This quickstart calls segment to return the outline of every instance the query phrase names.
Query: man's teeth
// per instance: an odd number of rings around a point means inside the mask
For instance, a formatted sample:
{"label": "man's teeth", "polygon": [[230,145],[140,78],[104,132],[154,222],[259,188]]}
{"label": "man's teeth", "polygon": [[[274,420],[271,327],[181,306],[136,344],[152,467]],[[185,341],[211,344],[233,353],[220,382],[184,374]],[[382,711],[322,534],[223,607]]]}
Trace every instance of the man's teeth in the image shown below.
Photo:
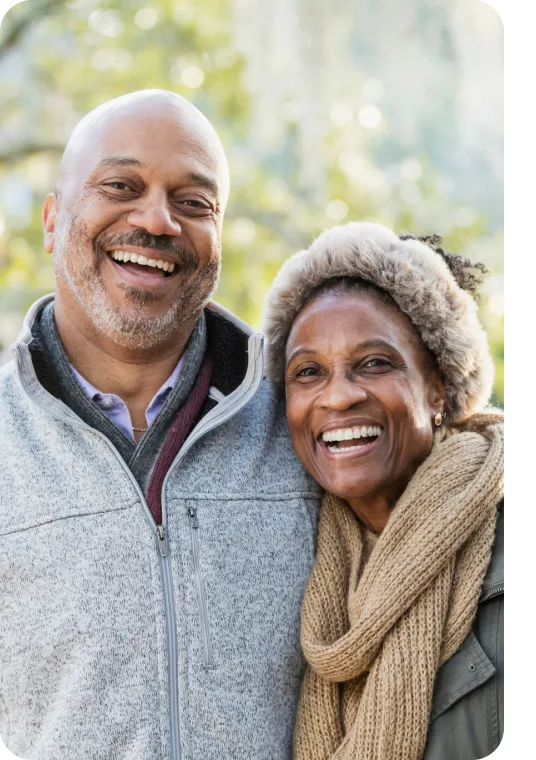
{"label": "man's teeth", "polygon": [[149,259],[142,255],[117,250],[112,252],[111,255],[114,260],[118,261],[135,263],[139,265],[159,268],[166,272],[171,273],[174,271],[175,267],[175,263],[174,263],[159,259]]}
{"label": "man's teeth", "polygon": [[[381,433],[382,428],[379,426],[359,426],[352,428],[340,429],[328,431],[322,434],[322,439],[326,442],[339,441],[357,439],[363,437],[378,437]],[[346,447],[347,450],[356,447]]]}

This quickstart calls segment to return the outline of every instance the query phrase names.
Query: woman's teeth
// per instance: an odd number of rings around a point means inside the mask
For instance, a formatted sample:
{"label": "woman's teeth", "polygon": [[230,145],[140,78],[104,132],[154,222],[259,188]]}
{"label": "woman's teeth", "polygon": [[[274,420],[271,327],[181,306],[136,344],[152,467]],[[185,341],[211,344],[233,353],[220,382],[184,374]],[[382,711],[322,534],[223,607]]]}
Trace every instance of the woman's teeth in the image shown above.
{"label": "woman's teeth", "polygon": [[378,437],[383,429],[379,426],[361,426],[359,427],[333,430],[323,433],[322,437],[325,442],[332,441],[337,441],[357,439],[361,437]]}
{"label": "woman's teeth", "polygon": [[[374,439],[380,435],[382,430],[381,426],[359,426],[357,427],[333,430],[323,433],[322,438],[330,452],[345,452],[360,449],[365,442],[358,445],[347,445],[339,446],[338,443],[342,441],[348,441],[361,438]],[[367,440],[367,443],[371,441]]]}
{"label": "woman's teeth", "polygon": [[131,262],[143,266],[155,267],[161,269],[165,272],[172,273],[175,268],[175,263],[170,262],[160,259],[149,259],[145,256],[127,252],[119,251],[112,251],[111,256],[114,260],[124,262]]}

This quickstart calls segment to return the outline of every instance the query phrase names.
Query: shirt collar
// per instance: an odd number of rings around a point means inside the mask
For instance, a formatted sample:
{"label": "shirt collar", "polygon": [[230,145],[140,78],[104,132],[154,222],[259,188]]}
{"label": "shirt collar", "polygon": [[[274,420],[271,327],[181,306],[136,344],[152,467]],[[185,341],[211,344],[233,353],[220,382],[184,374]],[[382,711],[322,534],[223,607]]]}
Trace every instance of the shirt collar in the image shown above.
{"label": "shirt collar", "polygon": [[[163,400],[176,385],[184,359],[184,354],[177,364],[172,373],[156,393],[148,406],[148,410],[155,404]],[[103,395],[114,395],[112,394],[106,394],[96,388],[88,381],[70,364],[70,368],[85,394],[90,400],[95,401],[99,400]]]}

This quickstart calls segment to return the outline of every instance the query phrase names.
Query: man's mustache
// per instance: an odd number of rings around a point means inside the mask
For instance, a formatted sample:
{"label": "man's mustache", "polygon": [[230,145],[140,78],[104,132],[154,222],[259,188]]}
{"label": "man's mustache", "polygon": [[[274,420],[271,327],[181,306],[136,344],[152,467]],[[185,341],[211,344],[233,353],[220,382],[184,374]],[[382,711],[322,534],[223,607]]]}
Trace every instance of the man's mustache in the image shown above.
{"label": "man's mustache", "polygon": [[171,255],[175,258],[182,269],[189,268],[193,269],[197,268],[199,262],[199,258],[197,254],[184,248],[183,246],[178,245],[173,237],[168,235],[153,235],[142,229],[129,233],[121,233],[113,236],[107,235],[98,236],[95,241],[98,247],[104,249],[119,249],[123,246],[132,246],[152,249],[167,253]]}

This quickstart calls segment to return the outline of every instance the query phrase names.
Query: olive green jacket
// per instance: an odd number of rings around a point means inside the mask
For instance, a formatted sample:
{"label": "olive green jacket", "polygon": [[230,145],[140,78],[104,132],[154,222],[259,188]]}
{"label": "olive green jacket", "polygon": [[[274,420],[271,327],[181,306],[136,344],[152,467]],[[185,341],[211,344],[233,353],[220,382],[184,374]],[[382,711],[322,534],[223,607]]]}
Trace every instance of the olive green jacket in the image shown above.
{"label": "olive green jacket", "polygon": [[435,682],[429,733],[423,760],[479,760],[491,754],[498,746],[503,734],[503,681],[504,669],[503,636],[504,548],[503,505],[501,501],[496,534],[491,561],[483,583],[478,611],[472,630],[460,648],[439,670]]}

